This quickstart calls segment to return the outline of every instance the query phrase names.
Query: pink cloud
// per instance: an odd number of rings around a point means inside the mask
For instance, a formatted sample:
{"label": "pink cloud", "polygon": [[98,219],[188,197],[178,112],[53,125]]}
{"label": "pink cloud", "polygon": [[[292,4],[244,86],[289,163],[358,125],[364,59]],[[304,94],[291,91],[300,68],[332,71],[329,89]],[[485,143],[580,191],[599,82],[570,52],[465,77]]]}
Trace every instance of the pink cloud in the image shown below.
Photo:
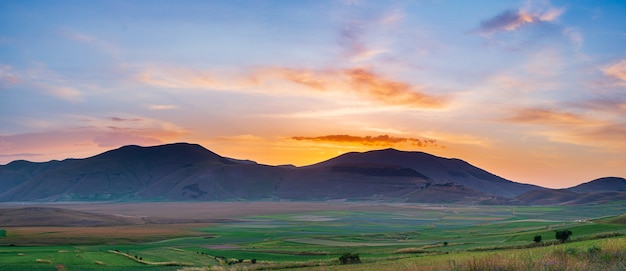
{"label": "pink cloud", "polygon": [[511,10],[506,10],[494,17],[481,22],[478,32],[482,34],[492,34],[501,31],[510,32],[518,29],[525,25],[542,22],[548,22],[556,20],[565,10],[562,8],[553,8],[551,7],[543,10],[531,11],[525,9]]}

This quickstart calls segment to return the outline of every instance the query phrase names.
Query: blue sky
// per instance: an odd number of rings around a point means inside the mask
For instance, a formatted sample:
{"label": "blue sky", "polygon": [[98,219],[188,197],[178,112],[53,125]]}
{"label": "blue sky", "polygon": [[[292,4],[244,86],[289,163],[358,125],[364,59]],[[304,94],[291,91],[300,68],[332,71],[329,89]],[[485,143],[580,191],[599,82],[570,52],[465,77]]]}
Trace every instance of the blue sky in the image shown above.
{"label": "blue sky", "polygon": [[311,164],[347,152],[391,147],[462,159],[511,180],[553,187],[565,187],[603,176],[626,176],[626,20],[626,3],[619,1],[334,1],[0,1],[0,164],[19,159],[35,161],[86,157],[127,144],[150,145],[184,141],[200,144],[224,156],[251,159],[268,164]]}

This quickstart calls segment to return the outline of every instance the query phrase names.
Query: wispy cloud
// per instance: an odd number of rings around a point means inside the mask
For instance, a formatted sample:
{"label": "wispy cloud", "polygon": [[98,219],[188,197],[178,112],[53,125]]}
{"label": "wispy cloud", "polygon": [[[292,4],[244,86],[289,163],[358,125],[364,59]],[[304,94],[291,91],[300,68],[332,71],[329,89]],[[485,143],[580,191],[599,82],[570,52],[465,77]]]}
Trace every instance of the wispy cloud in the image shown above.
{"label": "wispy cloud", "polygon": [[114,58],[120,60],[121,58],[121,52],[120,48],[111,42],[102,39],[96,36],[90,34],[84,33],[71,29],[65,29],[61,31],[61,35],[67,39],[76,42],[88,45],[93,47],[100,51],[105,53]]}
{"label": "wispy cloud", "polygon": [[441,147],[436,140],[430,139],[423,139],[407,137],[395,137],[387,135],[371,136],[336,135],[327,135],[323,136],[311,137],[297,136],[291,137],[291,139],[301,141],[310,141],[322,143],[354,144],[367,146],[388,147],[407,145],[421,147]]}
{"label": "wispy cloud", "polygon": [[394,43],[397,39],[396,35],[401,24],[404,20],[406,15],[403,9],[397,6],[393,8],[384,8],[376,12],[366,12],[361,8],[348,8],[346,13],[341,16],[342,19],[339,31],[338,41],[344,61],[354,63],[371,61],[376,57],[382,55],[391,51],[390,45]]}
{"label": "wispy cloud", "polygon": [[488,35],[503,31],[507,32],[514,31],[525,25],[530,24],[544,22],[548,22],[556,20],[565,10],[564,8],[559,8],[549,7],[544,9],[534,10],[524,9],[506,10],[492,18],[486,20],[481,23],[478,29],[478,33]]}
{"label": "wispy cloud", "polygon": [[83,101],[83,93],[79,90],[75,88],[71,87],[63,86],[59,86],[41,85],[44,89],[48,90],[49,93],[54,96],[65,100],[70,101],[76,102],[79,101]]}
{"label": "wispy cloud", "polygon": [[288,81],[305,86],[311,89],[329,91],[341,91],[354,93],[367,100],[374,101],[384,104],[423,108],[442,108],[447,104],[448,99],[444,97],[426,94],[423,87],[418,86],[408,83],[387,78],[365,68],[356,68],[340,70],[323,70],[319,71],[313,70],[280,68],[281,69],[269,69],[267,74],[273,74]]}
{"label": "wispy cloud", "polygon": [[142,119],[140,118],[132,118],[132,119],[116,117],[111,117],[110,120],[117,122],[125,122],[129,121],[134,122],[142,121]]}
{"label": "wispy cloud", "polygon": [[516,123],[528,123],[552,125],[572,125],[595,124],[595,122],[589,120],[577,114],[552,109],[542,108],[523,108],[514,112],[513,115],[504,120]]}
{"label": "wispy cloud", "polygon": [[54,72],[48,69],[43,64],[38,64],[34,67],[29,69],[16,69],[8,65],[0,65],[0,89],[2,89],[17,84],[40,90],[44,94],[56,97],[71,102],[83,101],[84,93],[75,86]]}
{"label": "wispy cloud", "polygon": [[236,76],[233,78],[221,73],[205,70],[189,69],[165,66],[154,66],[149,67],[138,73],[133,77],[137,81],[151,86],[163,88],[186,89],[226,90],[238,90],[247,88],[255,84],[245,75]]}
{"label": "wispy cloud", "polygon": [[606,75],[620,80],[623,82],[617,83],[622,86],[626,86],[626,59],[622,59],[606,66],[602,69],[602,72]]}
{"label": "wispy cloud", "polygon": [[[30,157],[43,160],[57,158],[59,153],[64,153],[64,158],[71,157],[93,155],[103,150],[130,144],[139,145],[153,145],[171,142],[188,133],[187,129],[178,126],[172,123],[145,117],[135,116],[93,117],[82,116],[54,116],[55,119],[64,118],[64,124],[48,124],[45,128],[39,129],[35,132],[30,132],[0,135],[0,152],[6,159],[0,159],[6,161],[14,157]],[[37,156],[31,155],[17,155],[20,154],[38,154]]]}
{"label": "wispy cloud", "polygon": [[214,73],[210,71],[196,71],[177,68],[173,69],[168,68],[162,69],[155,67],[140,73],[135,77],[137,81],[148,85],[166,88],[215,90],[228,91],[243,91],[273,93],[283,92],[292,95],[298,95],[291,86],[286,86],[285,82],[313,92],[304,95],[314,95],[319,91],[332,92],[341,92],[355,94],[363,99],[389,105],[404,106],[416,108],[433,109],[443,108],[449,102],[447,97],[426,94],[424,87],[391,79],[364,68],[338,69],[303,69],[279,67],[269,67],[257,69],[248,74],[231,75],[227,76]]}
{"label": "wispy cloud", "polygon": [[358,68],[344,71],[349,79],[349,83],[353,89],[357,90],[359,94],[389,104],[403,105],[427,108],[441,108],[447,102],[445,98],[431,95],[425,94],[422,87],[415,86],[407,83],[388,79],[365,69]]}
{"label": "wispy cloud", "polygon": [[17,75],[12,66],[8,65],[0,65],[0,89],[2,89],[10,85],[18,83],[20,80],[19,76]]}
{"label": "wispy cloud", "polygon": [[167,110],[176,109],[179,107],[175,105],[165,104],[152,104],[147,106],[149,110]]}
{"label": "wispy cloud", "polygon": [[603,147],[610,146],[623,149],[626,148],[626,141],[623,140],[626,133],[626,123],[620,120],[614,121],[598,119],[574,113],[551,109],[541,108],[525,108],[517,110],[511,117],[505,119],[505,121],[521,124],[529,124],[544,127],[543,131],[537,132],[531,132],[548,138],[553,141],[588,146],[599,146]]}

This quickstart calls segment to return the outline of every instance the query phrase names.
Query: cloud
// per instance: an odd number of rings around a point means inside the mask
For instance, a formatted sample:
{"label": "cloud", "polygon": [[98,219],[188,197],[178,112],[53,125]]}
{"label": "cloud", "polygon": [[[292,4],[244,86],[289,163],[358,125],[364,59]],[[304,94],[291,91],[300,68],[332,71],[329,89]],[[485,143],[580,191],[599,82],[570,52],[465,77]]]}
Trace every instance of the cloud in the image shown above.
{"label": "cloud", "polygon": [[121,54],[121,49],[115,44],[105,40],[101,39],[96,36],[84,33],[79,32],[71,29],[65,29],[61,31],[61,35],[67,39],[76,42],[90,46],[106,54],[115,59],[120,60],[122,59]]}
{"label": "cloud", "polygon": [[129,121],[133,122],[142,121],[142,119],[138,118],[128,119],[126,118],[114,117],[109,118],[113,121],[118,122],[124,122]]}
{"label": "cloud", "polygon": [[[0,163],[16,159],[25,159],[35,158],[41,161],[72,157],[84,157],[96,154],[104,150],[125,145],[153,145],[176,141],[180,137],[188,133],[186,129],[171,123],[149,118],[133,116],[109,117],[72,116],[68,119],[65,115],[64,125],[49,125],[36,132],[0,135],[0,153],[5,155],[0,157]],[[60,119],[64,116],[52,116],[56,119]],[[41,154],[36,156],[19,154]]]}
{"label": "cloud", "polygon": [[[247,74],[229,75],[220,74],[209,71],[197,71],[178,68],[163,68],[153,67],[140,73],[135,77],[138,82],[158,87],[180,89],[190,89],[247,92],[274,94],[281,93],[292,95],[317,95],[321,91],[326,92],[355,94],[363,99],[389,105],[431,109],[443,108],[448,103],[448,99],[444,97],[426,94],[423,87],[385,77],[365,68],[335,69],[304,69],[280,67],[267,67],[254,70]],[[314,92],[295,92],[294,85]]]}
{"label": "cloud", "polygon": [[584,118],[579,115],[575,114],[552,109],[540,108],[524,108],[518,110],[511,116],[504,120],[516,123],[529,123],[551,125],[573,125],[592,124],[593,122]]}
{"label": "cloud", "polygon": [[310,141],[324,143],[356,144],[367,146],[376,146],[391,147],[403,145],[408,145],[420,147],[440,147],[437,143],[437,141],[432,139],[422,139],[406,137],[395,137],[387,135],[371,136],[334,135],[327,135],[325,136],[311,137],[297,136],[291,137],[291,139],[301,141]]}
{"label": "cloud", "polygon": [[19,76],[17,75],[12,66],[6,65],[0,65],[0,89],[2,89],[9,85],[15,84],[21,81]]}
{"label": "cloud", "polygon": [[153,110],[169,110],[179,108],[175,105],[159,104],[154,104],[150,105],[147,105],[148,109]]}
{"label": "cloud", "polygon": [[366,69],[357,68],[343,71],[349,79],[349,85],[361,95],[379,101],[389,104],[412,106],[426,108],[441,108],[446,102],[445,98],[428,95],[422,92],[422,88],[411,85],[407,83],[391,80],[380,76]]}
{"label": "cloud", "polygon": [[571,42],[574,47],[575,51],[579,54],[581,54],[582,46],[584,42],[584,38],[581,32],[578,30],[574,28],[565,28],[562,32],[563,35]]}
{"label": "cloud", "polygon": [[505,119],[505,121],[522,124],[534,124],[545,128],[539,132],[531,132],[548,138],[553,141],[588,146],[592,146],[608,148],[612,149],[617,148],[626,148],[626,141],[623,140],[626,133],[626,124],[621,120],[614,121],[597,119],[583,116],[583,115],[557,110],[541,108],[527,108],[518,110],[510,117]]}
{"label": "cloud", "polygon": [[390,79],[363,68],[356,68],[333,71],[334,70],[325,71],[305,70],[281,68],[279,69],[270,69],[268,74],[274,74],[288,81],[305,86],[311,89],[329,91],[344,91],[354,93],[363,98],[385,104],[422,108],[443,108],[447,103],[447,98],[427,94],[423,92],[423,87],[416,86],[408,83]]}
{"label": "cloud", "polygon": [[492,18],[481,22],[478,33],[488,35],[503,31],[507,32],[514,31],[525,25],[529,24],[554,21],[566,10],[562,8],[554,8],[550,7],[542,10],[530,11],[525,9],[511,10],[506,10]]}
{"label": "cloud", "polygon": [[4,65],[0,65],[0,90],[9,86],[9,85],[20,84],[28,87],[37,89],[48,95],[63,99],[63,100],[75,102],[79,101],[83,101],[83,92],[77,89],[76,87],[68,85],[67,81],[48,69],[41,65],[31,69],[23,70],[15,70],[12,66]]}
{"label": "cloud", "polygon": [[614,95],[610,95],[586,101],[582,102],[575,103],[573,105],[581,108],[590,110],[608,112],[609,114],[622,115],[626,115],[626,93],[617,93]]}
{"label": "cloud", "polygon": [[155,87],[179,89],[195,89],[226,90],[238,90],[248,88],[255,83],[243,74],[238,77],[230,78],[226,75],[211,71],[159,66],[154,66],[143,70],[134,76],[136,81],[142,83]]}
{"label": "cloud", "polygon": [[42,88],[47,89],[50,94],[56,97],[69,101],[75,102],[79,101],[83,101],[83,95],[81,91],[71,87],[59,86],[58,86],[41,85]]}
{"label": "cloud", "polygon": [[615,62],[604,67],[602,70],[603,73],[608,76],[613,77],[622,81],[624,82],[619,83],[619,85],[624,86],[626,86],[626,59],[622,59],[622,60]]}

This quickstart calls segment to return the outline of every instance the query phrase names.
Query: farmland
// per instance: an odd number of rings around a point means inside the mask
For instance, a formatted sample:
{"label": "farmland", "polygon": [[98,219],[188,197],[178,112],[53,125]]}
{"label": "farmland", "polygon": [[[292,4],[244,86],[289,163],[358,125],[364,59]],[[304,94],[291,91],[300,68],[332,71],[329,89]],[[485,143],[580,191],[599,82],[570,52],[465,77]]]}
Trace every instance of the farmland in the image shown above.
{"label": "farmland", "polygon": [[[286,202],[155,203],[57,204],[44,206],[110,216],[114,215],[127,218],[129,225],[95,226],[90,227],[59,225],[21,227],[0,227],[6,236],[0,235],[0,270],[189,270],[193,268],[224,269],[275,269],[297,267],[313,270],[342,270],[351,268],[379,270],[414,269],[427,266],[433,270],[452,270],[478,257],[493,257],[494,253],[524,262],[550,255],[557,255],[559,250],[582,251],[595,247],[609,251],[616,248],[624,250],[626,229],[622,217],[613,218],[626,212],[626,205],[622,202],[600,205],[576,206],[487,206],[353,203]],[[338,265],[338,257],[347,252],[358,253],[363,264],[349,265]],[[572,241],[565,244],[557,244],[554,231],[567,228],[573,232]],[[25,205],[0,205],[0,208],[17,209]],[[534,244],[534,236],[542,236],[542,243]]]}

